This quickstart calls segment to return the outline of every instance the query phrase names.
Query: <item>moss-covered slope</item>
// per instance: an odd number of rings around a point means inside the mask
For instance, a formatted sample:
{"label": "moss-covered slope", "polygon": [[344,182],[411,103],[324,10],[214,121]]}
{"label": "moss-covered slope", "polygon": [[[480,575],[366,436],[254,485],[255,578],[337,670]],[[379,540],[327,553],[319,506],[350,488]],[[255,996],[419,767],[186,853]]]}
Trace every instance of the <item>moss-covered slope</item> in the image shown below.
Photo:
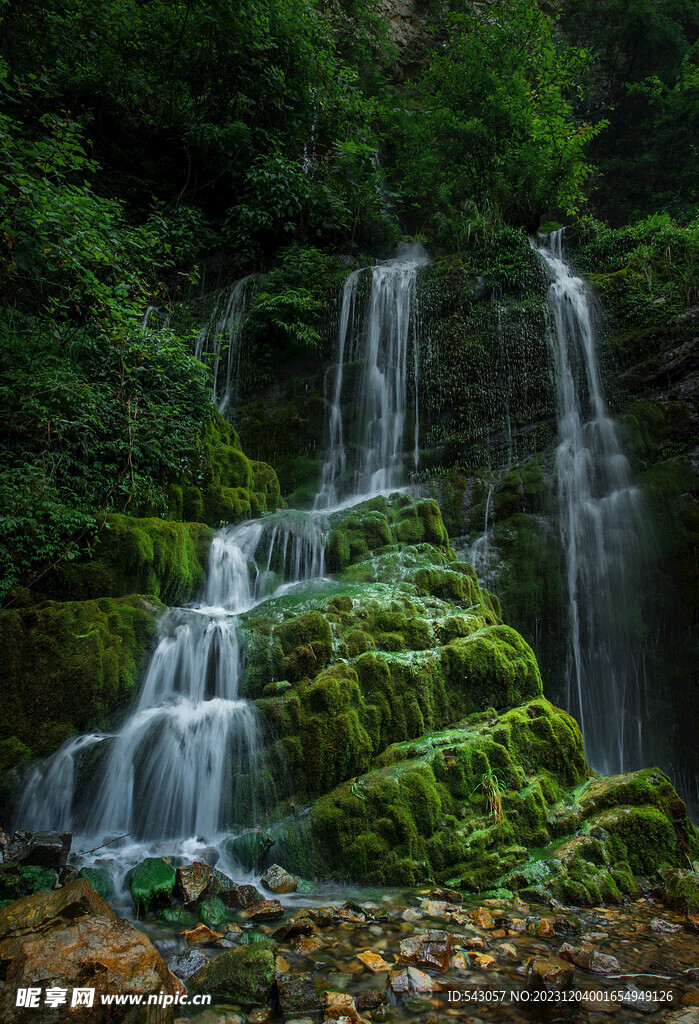
{"label": "moss-covered slope", "polygon": [[153,597],[132,596],[70,602],[45,602],[31,608],[6,610],[0,613],[0,662],[3,667],[3,696],[0,720],[0,749],[5,751],[2,767],[7,768],[22,757],[49,755],[69,734],[107,725],[109,716],[118,706],[134,696],[144,655],[154,635],[155,620],[164,607]]}

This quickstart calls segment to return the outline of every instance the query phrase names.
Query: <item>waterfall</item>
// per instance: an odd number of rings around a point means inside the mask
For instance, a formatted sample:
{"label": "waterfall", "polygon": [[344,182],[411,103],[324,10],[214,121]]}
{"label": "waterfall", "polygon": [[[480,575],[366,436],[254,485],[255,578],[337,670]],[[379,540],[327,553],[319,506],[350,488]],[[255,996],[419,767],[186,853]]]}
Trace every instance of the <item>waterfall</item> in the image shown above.
{"label": "waterfall", "polygon": [[[406,458],[404,432],[408,398],[408,360],[412,340],[415,386],[415,427],[411,454],[414,467],[418,461],[418,332],[415,314],[416,279],[419,268],[428,264],[428,258],[420,245],[409,247],[398,257],[385,263],[351,273],[344,286],[337,346],[338,354],[329,406],[329,446],[314,507],[331,508],[348,496],[368,495],[394,488],[403,482]],[[360,361],[362,367],[357,389],[357,450],[349,457],[345,439],[346,425],[343,421],[343,391],[345,367],[350,360]],[[360,299],[361,287],[368,278],[365,300]]]}
{"label": "waterfall", "polygon": [[[325,526],[321,517],[290,511],[220,530],[212,542],[204,603],[167,610],[159,624],[159,638],[138,697],[123,725],[116,732],[73,737],[49,760],[32,769],[16,817],[26,827],[71,829],[96,838],[114,832],[135,835],[142,840],[214,836],[227,826],[244,821],[245,811],[254,813],[255,778],[263,743],[253,705],[238,695],[243,663],[237,635],[238,617],[268,597],[283,594],[296,584],[324,575]],[[93,779],[85,791],[82,781],[87,755],[99,755]]]}
{"label": "waterfall", "polygon": [[[213,377],[212,396],[222,414],[235,402],[242,346],[242,334],[250,299],[260,279],[260,275],[252,274],[237,281],[227,290],[220,293],[216,300],[208,323],[200,329],[195,342],[195,358],[202,360],[205,354],[211,356]],[[220,377],[221,354],[225,344],[227,348],[225,356],[225,376],[222,383]]]}
{"label": "waterfall", "polygon": [[636,603],[640,578],[640,537],[642,528],[638,493],[630,484],[629,468],[604,399],[595,347],[591,297],[584,281],[573,275],[563,259],[561,230],[535,247],[552,278],[548,293],[550,320],[548,338],[556,385],[558,441],[555,460],[559,500],[560,529],[565,559],[565,588],[567,596],[567,705],[582,727],[587,760],[598,772],[615,773],[643,765],[645,701],[641,625]]}

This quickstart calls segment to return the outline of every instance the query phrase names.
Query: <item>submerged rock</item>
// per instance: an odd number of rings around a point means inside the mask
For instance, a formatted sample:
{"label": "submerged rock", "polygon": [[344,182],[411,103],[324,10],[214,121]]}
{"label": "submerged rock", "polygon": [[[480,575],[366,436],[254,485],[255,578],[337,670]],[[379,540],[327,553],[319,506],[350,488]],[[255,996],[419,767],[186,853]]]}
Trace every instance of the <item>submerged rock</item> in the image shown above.
{"label": "submerged rock", "polygon": [[574,970],[570,963],[558,957],[552,956],[537,956],[529,959],[526,965],[525,982],[528,991],[562,992],[572,987],[574,979]]}

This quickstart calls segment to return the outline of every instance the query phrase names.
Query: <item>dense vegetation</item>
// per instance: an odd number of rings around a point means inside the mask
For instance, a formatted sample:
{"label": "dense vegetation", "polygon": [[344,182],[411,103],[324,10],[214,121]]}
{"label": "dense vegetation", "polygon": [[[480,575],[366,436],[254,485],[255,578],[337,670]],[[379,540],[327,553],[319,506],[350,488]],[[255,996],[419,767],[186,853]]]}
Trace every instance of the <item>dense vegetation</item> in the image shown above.
{"label": "dense vegetation", "polygon": [[697,215],[692,129],[697,108],[697,16],[689,0],[636,0],[599,5],[587,0],[566,0],[555,17],[531,0],[500,0],[481,11],[465,1],[419,6],[422,31],[406,50],[399,52],[369,0],[246,0],[242,3],[141,0],[4,0],[0,5],[0,449],[4,470],[0,490],[0,557],[4,564],[2,599],[19,583],[32,584],[55,562],[75,557],[95,540],[102,512],[168,513],[168,487],[201,484],[210,468],[204,436],[211,416],[206,368],[192,358],[189,329],[144,332],[140,327],[147,305],[170,307],[207,273],[228,280],[245,272],[276,267],[255,303],[250,325],[261,376],[283,351],[304,354],[321,342],[324,288],[340,268],[333,254],[386,255],[407,232],[461,252],[504,226],[527,230],[586,211],[613,222],[666,208],[685,225]]}

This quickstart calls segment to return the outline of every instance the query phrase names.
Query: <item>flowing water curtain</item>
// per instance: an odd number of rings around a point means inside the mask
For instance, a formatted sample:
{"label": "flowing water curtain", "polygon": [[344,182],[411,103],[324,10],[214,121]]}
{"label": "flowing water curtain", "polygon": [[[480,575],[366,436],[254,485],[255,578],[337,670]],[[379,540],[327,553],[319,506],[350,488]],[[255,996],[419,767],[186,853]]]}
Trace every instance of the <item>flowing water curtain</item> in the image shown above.
{"label": "flowing water curtain", "polygon": [[159,621],[159,638],[137,700],[121,727],[114,732],[72,737],[54,756],[31,770],[16,817],[26,827],[68,828],[99,841],[107,834],[131,834],[143,840],[197,837],[212,839],[223,830],[261,820],[274,795],[263,791],[269,773],[262,771],[265,745],[253,703],[239,697],[244,660],[238,634],[239,616],[270,596],[285,594],[294,585],[323,577],[327,527],[324,517],[288,510],[222,530],[213,538],[203,604],[169,609]]}
{"label": "flowing water curtain", "polygon": [[194,354],[196,358],[210,365],[213,377],[212,386],[212,397],[220,412],[224,413],[236,404],[244,328],[250,302],[262,279],[262,275],[252,274],[237,281],[229,288],[218,293],[207,323],[200,329],[196,338]]}
{"label": "flowing water curtain", "polygon": [[583,280],[573,275],[563,258],[562,232],[554,232],[537,249],[551,276],[548,298],[551,312],[548,339],[556,386],[558,440],[555,459],[559,504],[559,522],[565,561],[565,587],[567,595],[567,657],[566,672],[568,709],[581,724],[589,763],[597,770],[609,773],[640,767],[644,762],[646,707],[643,625],[638,607],[644,527],[640,495],[631,483],[629,467],[604,399],[596,350],[592,298]]}
{"label": "flowing water curtain", "polygon": [[[419,420],[418,387],[414,387],[414,426],[411,449],[406,453],[405,433],[408,398],[409,359],[413,359],[412,376],[417,386],[419,354],[419,337],[416,304],[416,284],[418,271],[430,262],[421,245],[407,247],[396,259],[349,274],[344,286],[337,345],[337,358],[330,386],[328,425],[329,444],[314,507],[331,508],[345,497],[374,494],[405,483],[407,463],[417,468]],[[354,416],[347,414],[347,405],[354,406]],[[354,373],[350,376],[347,371],[351,363]]]}

